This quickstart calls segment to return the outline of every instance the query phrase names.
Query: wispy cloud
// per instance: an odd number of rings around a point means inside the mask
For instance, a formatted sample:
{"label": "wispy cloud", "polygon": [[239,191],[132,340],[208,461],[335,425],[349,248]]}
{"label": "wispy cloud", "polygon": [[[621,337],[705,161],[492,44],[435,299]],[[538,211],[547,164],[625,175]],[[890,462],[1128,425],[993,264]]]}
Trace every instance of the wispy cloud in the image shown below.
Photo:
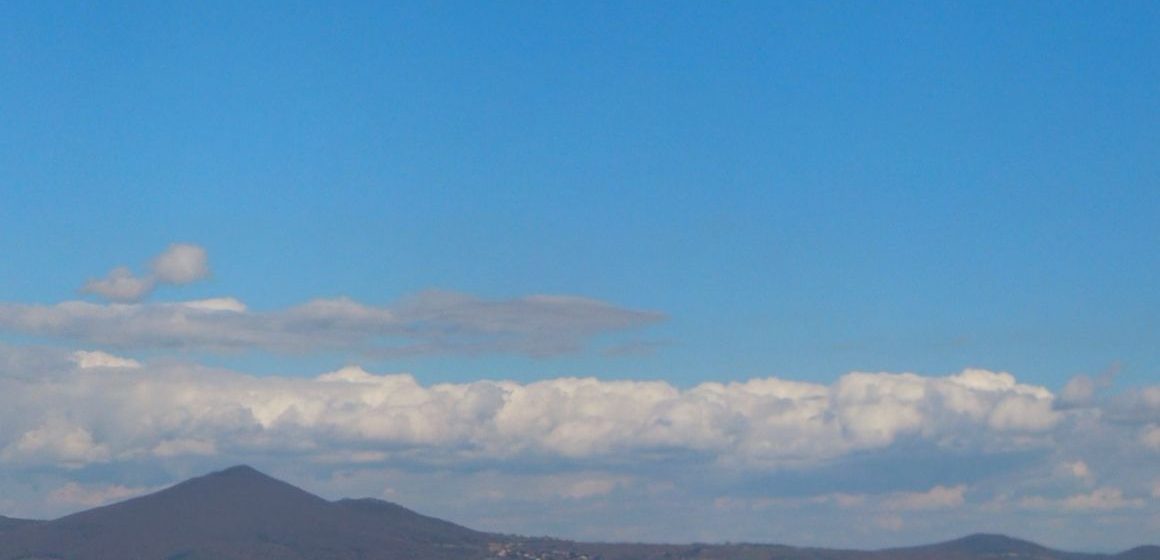
{"label": "wispy cloud", "polygon": [[886,499],[884,504],[887,509],[908,511],[913,510],[927,510],[953,508],[961,506],[965,503],[965,493],[967,489],[965,485],[958,485],[950,487],[940,485],[923,492],[904,492],[893,495]]}
{"label": "wispy cloud", "polygon": [[965,504],[966,485],[959,484],[952,486],[937,485],[926,490],[910,491],[900,491],[880,494],[835,492],[820,495],[791,497],[720,497],[714,501],[715,508],[726,510],[737,509],[758,511],[773,508],[792,508],[797,509],[805,507],[832,506],[846,510],[867,510],[887,514],[899,512],[940,510],[957,508]]}
{"label": "wispy cloud", "polygon": [[563,295],[530,295],[506,299],[487,299],[450,291],[430,290],[407,297],[389,306],[367,305],[346,297],[315,299],[283,310],[253,311],[237,298],[229,297],[173,302],[141,302],[158,284],[189,284],[210,276],[207,252],[198,245],[177,243],[153,259],[149,275],[137,276],[125,267],[118,267],[103,278],[89,281],[82,291],[107,297],[112,303],[69,301],[47,305],[0,302],[0,331],[128,350],[174,349],[217,352],[258,351],[294,354],[336,350],[374,356],[505,353],[535,356],[549,356],[581,350],[592,337],[613,331],[639,328],[665,320],[663,313],[623,308],[597,299]]}
{"label": "wispy cloud", "polygon": [[504,300],[487,300],[457,293],[430,290],[387,307],[370,306],[345,298],[315,300],[285,310],[262,312],[251,311],[241,302],[233,298],[164,303],[108,304],[72,301],[52,305],[0,304],[0,330],[86,344],[98,344],[123,349],[175,349],[217,351],[259,350],[282,353],[304,353],[337,349],[372,355],[508,353],[547,356],[580,350],[592,336],[612,331],[642,327],[665,319],[661,313],[620,308],[611,304],[587,298],[537,295]]}
{"label": "wispy cloud", "polygon": [[1058,498],[1047,498],[1039,496],[1031,496],[1023,498],[1018,504],[1022,507],[1030,509],[1061,511],[1105,511],[1140,508],[1145,505],[1145,499],[1137,497],[1126,497],[1121,489],[1113,487],[1101,487],[1090,492],[1077,494]]}

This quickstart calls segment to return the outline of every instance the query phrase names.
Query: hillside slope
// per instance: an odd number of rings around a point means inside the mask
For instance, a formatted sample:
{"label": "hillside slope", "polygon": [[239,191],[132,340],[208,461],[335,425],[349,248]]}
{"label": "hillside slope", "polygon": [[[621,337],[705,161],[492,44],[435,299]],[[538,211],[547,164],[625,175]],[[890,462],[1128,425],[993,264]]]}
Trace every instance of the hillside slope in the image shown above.
{"label": "hillside slope", "polygon": [[11,560],[32,557],[105,560],[212,559],[327,560],[408,558],[475,558],[485,556],[488,536],[450,523],[421,515],[393,504],[372,500],[330,502],[247,467],[237,467],[193,479],[156,493],[35,525],[21,526],[0,536],[0,559]]}
{"label": "hillside slope", "polygon": [[978,534],[938,544],[873,551],[842,550],[757,544],[711,545],[707,544],[661,545],[575,542],[548,538],[526,538],[483,533],[417,513],[396,504],[374,499],[348,499],[331,502],[242,465],[193,479],[152,494],[49,521],[32,521],[0,517],[0,560],[393,560],[397,559],[420,560],[688,560],[1160,560],[1160,546],[1141,546],[1116,555],[1082,554],[1053,550],[1031,542],[1000,535]]}

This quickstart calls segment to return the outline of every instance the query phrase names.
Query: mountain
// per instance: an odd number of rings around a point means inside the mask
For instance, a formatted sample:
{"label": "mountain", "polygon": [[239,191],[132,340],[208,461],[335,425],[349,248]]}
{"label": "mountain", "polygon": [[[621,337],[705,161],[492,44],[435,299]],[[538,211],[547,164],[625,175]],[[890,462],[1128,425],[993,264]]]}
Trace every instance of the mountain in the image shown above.
{"label": "mountain", "polygon": [[1154,560],[1160,558],[1160,546],[1148,545],[1134,548],[1114,556],[1113,560]]}
{"label": "mountain", "polygon": [[11,518],[0,516],[0,533],[3,533],[7,531],[32,524],[40,523],[39,521]]}
{"label": "mountain", "polygon": [[405,558],[465,559],[486,557],[488,535],[422,515],[393,504],[374,500],[348,500],[330,502],[247,467],[236,467],[190,480],[153,494],[64,517],[50,522],[19,527],[0,535],[0,559],[53,558],[108,560],[248,560],[258,558],[276,560],[369,560]]}
{"label": "mountain", "polygon": [[993,559],[1022,560],[1094,560],[1109,558],[1105,555],[1097,555],[1057,551],[1032,542],[996,534],[976,534],[938,544],[881,551],[892,558],[903,560],[956,560]]}
{"label": "mountain", "polygon": [[1000,560],[1160,560],[1160,547],[1143,546],[1115,555],[1092,555],[1056,551],[1030,542],[999,535],[974,535],[939,544],[875,551],[859,551],[752,544],[708,545],[658,545],[576,542],[544,538],[527,538],[484,533],[417,513],[396,504],[374,499],[348,499],[331,502],[242,465],[193,479],[152,494],[49,521],[32,521],[0,517],[0,560],[453,560]]}
{"label": "mountain", "polygon": [[518,551],[542,560],[564,560],[582,555],[603,560],[672,560],[676,559],[699,560],[1160,560],[1156,547],[1142,547],[1117,555],[1084,554],[1053,550],[1031,542],[1004,536],[978,534],[938,544],[871,551],[847,550],[816,548],[800,548],[778,545],[744,544],[716,545],[661,545],[585,543],[530,539],[519,546]]}
{"label": "mountain", "polygon": [[665,560],[684,559],[707,560],[1160,560],[1160,547],[1150,546],[1139,547],[1116,555],[1087,554],[1054,550],[1035,543],[1002,535],[977,534],[937,544],[871,551],[812,548],[800,548],[778,545],[740,544],[720,545],[650,545],[554,542],[546,540],[538,542],[533,540],[523,546],[521,550],[530,550],[533,557],[545,560],[565,560],[560,551],[607,560]]}

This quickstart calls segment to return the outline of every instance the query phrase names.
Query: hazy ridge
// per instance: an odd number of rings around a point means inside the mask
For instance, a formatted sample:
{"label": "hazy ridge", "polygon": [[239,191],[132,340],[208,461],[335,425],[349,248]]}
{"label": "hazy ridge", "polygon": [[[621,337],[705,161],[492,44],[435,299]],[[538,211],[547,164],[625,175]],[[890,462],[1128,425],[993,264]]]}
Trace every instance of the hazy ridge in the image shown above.
{"label": "hazy ridge", "polygon": [[1160,560],[1160,546],[1142,546],[1114,555],[1086,554],[1054,550],[1030,542],[1001,535],[978,534],[939,544],[874,551],[844,550],[751,544],[710,545],[706,544],[660,545],[609,543],[584,543],[546,538],[529,538],[480,532],[449,522],[420,514],[393,503],[372,499],[326,500],[245,466],[239,466],[192,479],[152,494],[49,521],[35,521],[0,517],[0,560],[113,560],[379,560],[407,558],[412,560],[489,559],[536,560],[676,560],[681,559],[740,560]]}

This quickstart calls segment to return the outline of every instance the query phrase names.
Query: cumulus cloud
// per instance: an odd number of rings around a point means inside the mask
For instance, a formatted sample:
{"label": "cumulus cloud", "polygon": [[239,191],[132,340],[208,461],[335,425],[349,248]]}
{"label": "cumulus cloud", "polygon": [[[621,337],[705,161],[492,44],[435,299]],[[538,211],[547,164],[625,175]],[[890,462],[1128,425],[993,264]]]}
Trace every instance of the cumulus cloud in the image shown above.
{"label": "cumulus cloud", "polygon": [[[591,378],[559,378],[524,384],[505,381],[423,385],[407,374],[375,375],[354,366],[309,379],[258,377],[191,366],[107,367],[116,357],[87,358],[108,370],[94,377],[78,359],[75,369],[37,378],[0,376],[0,462],[77,464],[187,455],[291,453],[312,461],[352,460],[356,453],[372,461],[395,457],[437,462],[472,460],[507,461],[531,456],[583,463],[605,463],[637,458],[700,457],[702,461],[746,469],[813,465],[859,451],[881,449],[902,438],[955,447],[1005,448],[1051,426],[1047,420],[993,423],[995,414],[1010,414],[1010,401],[1045,401],[1048,407],[1024,406],[1018,409],[1034,416],[1050,409],[1051,394],[1040,388],[1015,383],[1009,375],[975,370],[940,378],[903,374],[848,373],[831,386],[768,378],[728,384],[706,383],[684,390],[661,381],[608,381]],[[927,494],[897,497],[896,504],[905,510],[925,503],[949,505],[962,498],[963,487],[936,487]]]}
{"label": "cumulus cloud", "polygon": [[321,299],[279,311],[255,312],[233,297],[170,303],[100,304],[75,300],[52,305],[0,304],[0,330],[127,349],[188,349],[218,351],[258,350],[291,353],[331,350],[348,350],[371,355],[405,355],[450,353],[469,354],[493,352],[546,356],[579,350],[593,336],[611,331],[640,327],[663,320],[663,314],[620,308],[605,302],[579,297],[535,295],[505,300],[487,300],[457,293],[430,291],[408,298],[391,307],[368,306],[347,298]]}
{"label": "cumulus cloud", "polygon": [[80,290],[84,293],[99,295],[111,301],[121,303],[131,303],[141,301],[153,292],[159,284],[186,284],[206,278],[210,273],[207,254],[204,248],[191,244],[172,244],[164,251],[153,259],[149,275],[139,276],[133,273],[129,268],[122,266],[114,268],[103,278],[88,280]]}
{"label": "cumulus cloud", "polygon": [[117,267],[110,271],[104,278],[88,280],[82,288],[82,292],[100,295],[111,301],[118,302],[132,302],[139,301],[152,292],[156,283],[154,279],[149,277],[139,277],[126,267]]}
{"label": "cumulus cloud", "polygon": [[[797,530],[830,519],[872,531],[879,520],[898,520],[909,531],[959,519],[1036,518],[1062,511],[1066,524],[1122,510],[1144,515],[1155,512],[1153,452],[1137,442],[1152,417],[1113,413],[1112,405],[1147,409],[1152,388],[1135,389],[1095,410],[1052,407],[1056,395],[1005,373],[974,369],[939,377],[900,373],[851,372],[825,384],[772,378],[681,387],[657,381],[558,378],[522,383],[492,379],[467,383],[423,383],[408,374],[377,374],[352,366],[308,378],[261,376],[170,361],[133,360],[102,352],[34,351],[0,346],[0,464],[5,472],[50,473],[36,495],[0,478],[0,490],[30,511],[62,512],[125,497],[144,485],[153,487],[225,465],[246,461],[298,483],[334,479],[328,496],[383,496],[417,506],[439,494],[445,512],[461,512],[466,501],[486,528],[526,531],[527,516],[547,503],[597,522],[604,506],[638,511],[643,518],[688,510],[688,525],[674,525],[677,532],[720,517],[723,531],[744,518],[744,527],[715,537],[778,538],[763,531],[784,521]],[[557,526],[531,524],[534,530],[556,533],[575,519],[560,513]],[[238,314],[233,304],[211,304],[214,313]],[[119,479],[99,479],[107,473],[136,473]],[[1092,485],[1075,494],[1076,477]],[[340,482],[347,473],[360,473],[358,482]]]}
{"label": "cumulus cloud", "polygon": [[10,441],[3,441],[0,450],[0,462],[19,464],[38,464],[57,465],[71,468],[108,461],[111,457],[108,447],[95,441],[92,433],[88,428],[60,417],[53,412]]}
{"label": "cumulus cloud", "polygon": [[171,284],[185,284],[197,281],[208,277],[210,273],[207,254],[205,249],[197,245],[181,243],[170,244],[170,246],[153,260],[151,268],[154,277],[159,282]]}
{"label": "cumulus cloud", "polygon": [[1085,375],[1076,375],[1067,382],[1060,393],[1060,403],[1067,406],[1081,405],[1090,403],[1097,393],[1110,387],[1118,374],[1121,367],[1118,363],[1113,365],[1096,377]]}

